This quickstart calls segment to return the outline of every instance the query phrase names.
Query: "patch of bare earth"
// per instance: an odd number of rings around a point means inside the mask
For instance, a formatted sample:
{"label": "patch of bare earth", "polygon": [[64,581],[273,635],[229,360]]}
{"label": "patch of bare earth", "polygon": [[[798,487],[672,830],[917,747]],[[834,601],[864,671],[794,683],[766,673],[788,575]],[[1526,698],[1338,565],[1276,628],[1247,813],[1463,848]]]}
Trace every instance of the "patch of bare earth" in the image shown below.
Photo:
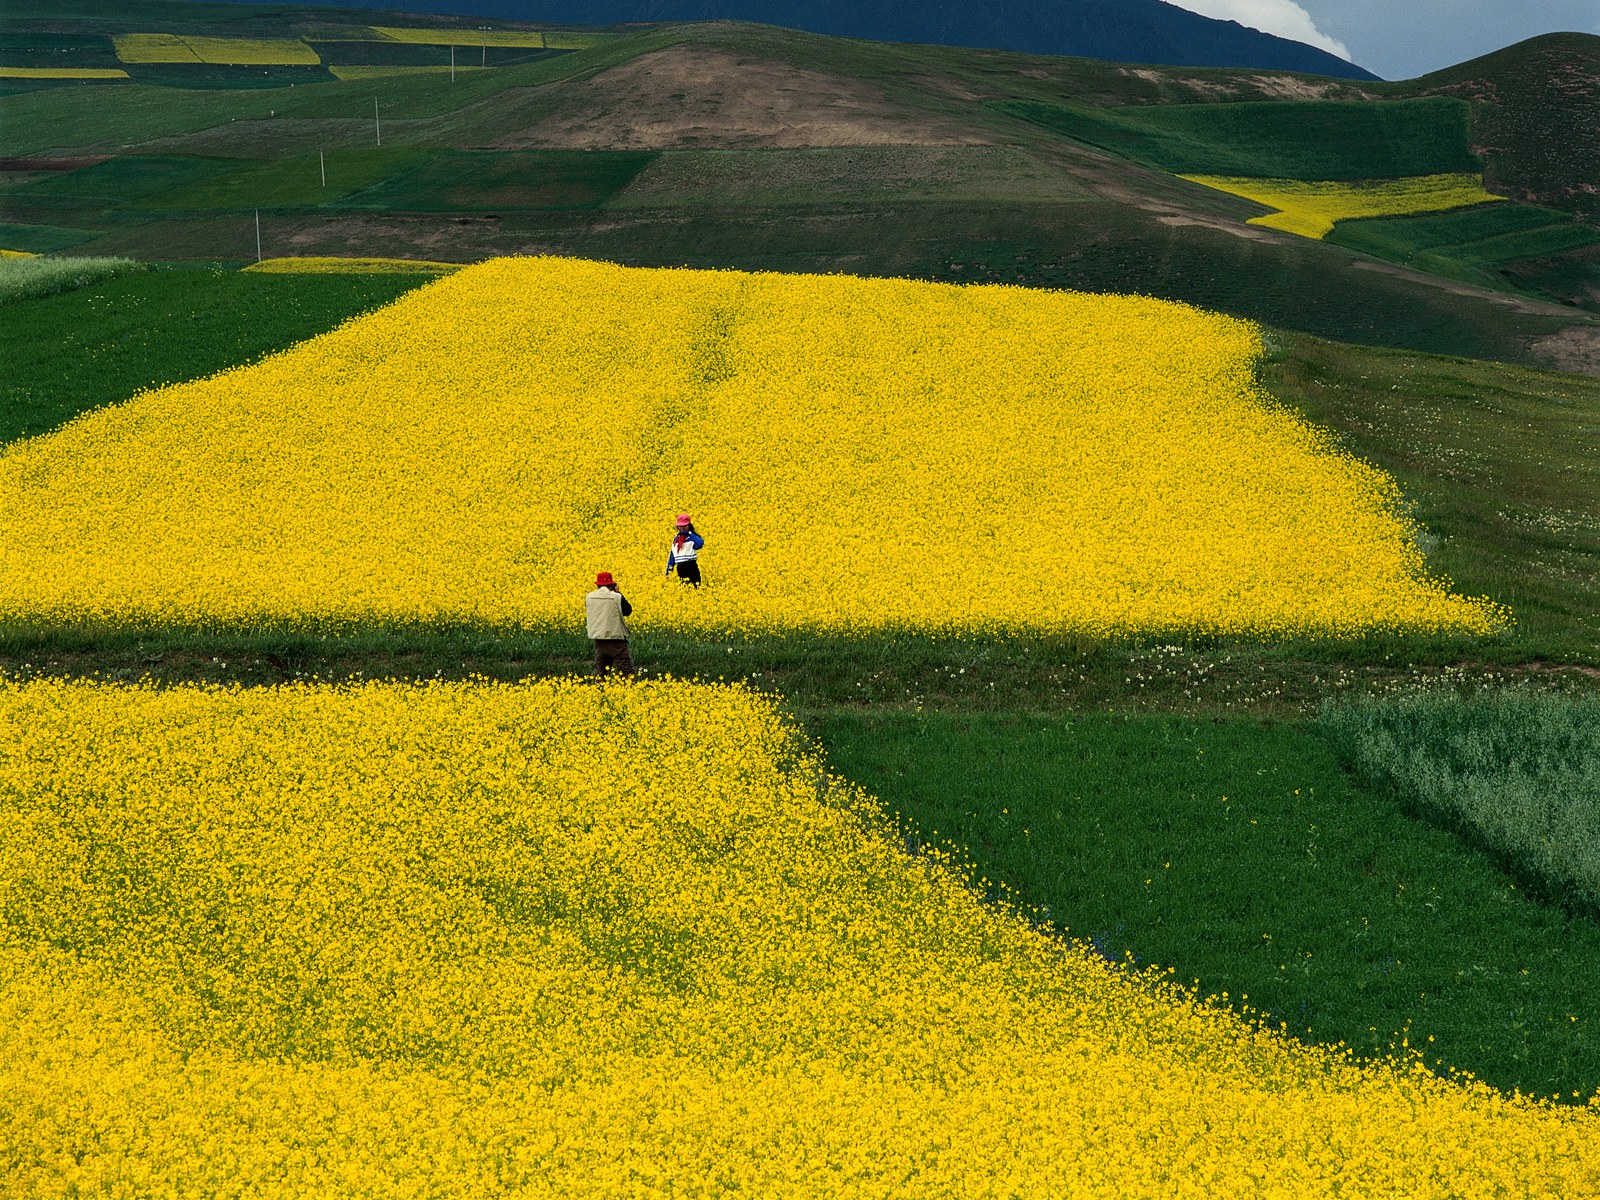
{"label": "patch of bare earth", "polygon": [[1192,214],[1170,213],[1156,217],[1161,224],[1173,227],[1204,227],[1220,231],[1243,239],[1265,242],[1282,242],[1285,238],[1262,227],[1250,225],[1238,220]]}
{"label": "patch of bare earth", "polygon": [[865,81],[765,60],[751,60],[719,47],[683,43],[644,55],[565,87],[560,113],[496,140],[496,148],[613,149],[660,150],[702,148],[794,148],[896,145],[944,146],[983,145],[991,140],[982,130],[937,113],[921,113],[891,104],[880,91]]}
{"label": "patch of bare earth", "polygon": [[1180,76],[1171,72],[1144,68],[1125,68],[1123,73],[1157,84],[1177,84],[1206,99],[1223,99],[1270,98],[1294,100],[1317,100],[1330,99],[1347,100],[1372,98],[1366,91],[1348,82],[1310,78],[1289,74],[1257,74],[1225,79]]}
{"label": "patch of bare earth", "polygon": [[1572,327],[1532,343],[1531,350],[1537,359],[1563,371],[1600,377],[1600,326],[1588,325]]}

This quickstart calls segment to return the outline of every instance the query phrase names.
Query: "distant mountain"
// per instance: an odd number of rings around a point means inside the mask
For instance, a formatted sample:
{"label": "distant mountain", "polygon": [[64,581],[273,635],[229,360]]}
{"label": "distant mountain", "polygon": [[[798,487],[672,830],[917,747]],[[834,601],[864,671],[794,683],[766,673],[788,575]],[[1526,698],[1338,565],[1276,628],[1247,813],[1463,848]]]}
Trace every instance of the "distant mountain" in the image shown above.
{"label": "distant mountain", "polygon": [[[763,23],[824,34],[876,40],[997,49],[1162,65],[1287,70],[1372,81],[1379,77],[1339,57],[1303,43],[1263,33],[1231,21],[1214,20],[1157,0],[991,0],[977,5],[964,0],[933,0],[913,5],[900,0],[423,0],[394,6],[403,11],[474,15],[519,21],[593,25],[726,19]],[[371,0],[322,0],[346,7],[371,7]]]}

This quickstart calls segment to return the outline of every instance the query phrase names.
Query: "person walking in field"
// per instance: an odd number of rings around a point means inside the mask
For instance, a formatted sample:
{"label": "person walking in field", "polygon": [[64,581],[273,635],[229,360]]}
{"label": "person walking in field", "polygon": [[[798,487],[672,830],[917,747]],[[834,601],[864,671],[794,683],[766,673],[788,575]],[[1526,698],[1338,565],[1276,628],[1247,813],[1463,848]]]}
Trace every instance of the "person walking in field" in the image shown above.
{"label": "person walking in field", "polygon": [[625,618],[632,614],[632,606],[622,595],[610,571],[600,571],[596,577],[596,589],[586,596],[587,634],[594,644],[596,676],[604,680],[612,668],[629,679],[635,675],[635,667],[629,652],[629,631]]}
{"label": "person walking in field", "polygon": [[670,543],[666,574],[670,576],[675,568],[680,580],[698,587],[702,584],[697,555],[704,545],[704,538],[695,531],[689,514],[682,514],[677,517],[674,537]]}

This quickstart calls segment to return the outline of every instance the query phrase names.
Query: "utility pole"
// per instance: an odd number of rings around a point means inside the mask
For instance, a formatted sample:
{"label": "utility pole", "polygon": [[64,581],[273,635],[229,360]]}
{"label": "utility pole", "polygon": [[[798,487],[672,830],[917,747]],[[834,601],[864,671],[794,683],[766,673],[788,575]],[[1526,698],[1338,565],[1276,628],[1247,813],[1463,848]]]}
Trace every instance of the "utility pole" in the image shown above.
{"label": "utility pole", "polygon": [[481,65],[486,66],[486,34],[490,27],[484,26],[479,27],[482,37],[482,61]]}
{"label": "utility pole", "polygon": [[262,251],[259,209],[255,209],[255,224],[257,255],[258,265],[262,260]]}
{"label": "utility pole", "polygon": [[381,148],[381,122],[379,116],[378,99],[374,96],[374,108],[376,145]]}
{"label": "utility pole", "polygon": [[324,151],[319,148],[319,164],[321,172],[321,186],[326,188],[326,179],[325,158]]}
{"label": "utility pole", "polygon": [[451,60],[451,79],[453,83],[456,78],[456,49],[453,43],[450,48]]}

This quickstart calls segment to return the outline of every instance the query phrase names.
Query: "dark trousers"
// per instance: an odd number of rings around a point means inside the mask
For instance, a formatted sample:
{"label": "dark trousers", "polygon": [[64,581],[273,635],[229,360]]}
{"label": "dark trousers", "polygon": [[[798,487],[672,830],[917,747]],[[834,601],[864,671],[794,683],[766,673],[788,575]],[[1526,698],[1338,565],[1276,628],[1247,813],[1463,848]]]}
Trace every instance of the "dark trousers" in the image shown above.
{"label": "dark trousers", "polygon": [[635,676],[635,667],[629,652],[629,644],[627,639],[594,639],[595,661],[596,675],[603,679],[607,676],[610,669],[614,668],[621,674],[628,677]]}
{"label": "dark trousers", "polygon": [[701,582],[701,574],[696,560],[679,561],[675,564],[677,573],[680,580],[690,583],[698,587]]}

